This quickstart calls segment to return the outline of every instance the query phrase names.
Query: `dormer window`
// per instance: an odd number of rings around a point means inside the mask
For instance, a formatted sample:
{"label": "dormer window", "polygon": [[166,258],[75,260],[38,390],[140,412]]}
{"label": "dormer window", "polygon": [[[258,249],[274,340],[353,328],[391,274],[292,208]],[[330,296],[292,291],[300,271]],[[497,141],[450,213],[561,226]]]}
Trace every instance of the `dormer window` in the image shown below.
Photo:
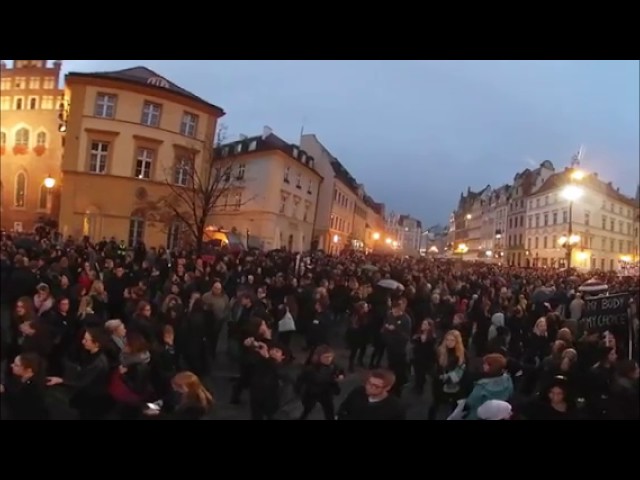
{"label": "dormer window", "polygon": [[228,156],[229,152],[229,147],[223,147],[221,151],[221,156],[224,157]]}
{"label": "dormer window", "polygon": [[306,164],[307,156],[307,155],[303,153],[300,157],[300,161],[304,164]]}
{"label": "dormer window", "polygon": [[257,149],[257,140],[254,140],[250,142],[248,149],[249,151],[253,151]]}
{"label": "dormer window", "polygon": [[243,147],[242,143],[238,143],[235,147],[235,153],[241,153],[242,151],[242,145]]}
{"label": "dormer window", "polygon": [[285,183],[289,183],[290,182],[289,178],[290,172],[290,167],[286,167],[284,171],[284,175],[283,180]]}
{"label": "dormer window", "polygon": [[298,172],[296,179],[296,188],[301,189],[301,179],[302,175],[299,173]]}
{"label": "dormer window", "polygon": [[298,156],[299,151],[297,147],[293,147],[292,150],[292,156],[295,158],[299,157]]}

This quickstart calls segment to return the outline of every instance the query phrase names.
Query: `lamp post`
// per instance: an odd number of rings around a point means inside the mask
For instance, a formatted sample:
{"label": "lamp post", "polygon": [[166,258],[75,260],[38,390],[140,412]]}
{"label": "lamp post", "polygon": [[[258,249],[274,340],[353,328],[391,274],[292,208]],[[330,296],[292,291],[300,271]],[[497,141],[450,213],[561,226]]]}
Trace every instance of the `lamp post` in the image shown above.
{"label": "lamp post", "polygon": [[50,215],[52,208],[52,190],[55,186],[56,185],[56,181],[51,175],[47,175],[47,176],[44,180],[43,184],[47,190],[47,210]]}
{"label": "lamp post", "polygon": [[573,234],[573,204],[583,196],[583,189],[573,182],[581,180],[585,177],[585,173],[579,170],[574,170],[570,176],[572,182],[563,189],[561,193],[562,197],[569,201],[568,218],[568,235],[560,238],[558,243],[566,249],[567,264],[567,268],[571,268],[572,256],[572,252],[574,248],[580,240],[579,236]]}

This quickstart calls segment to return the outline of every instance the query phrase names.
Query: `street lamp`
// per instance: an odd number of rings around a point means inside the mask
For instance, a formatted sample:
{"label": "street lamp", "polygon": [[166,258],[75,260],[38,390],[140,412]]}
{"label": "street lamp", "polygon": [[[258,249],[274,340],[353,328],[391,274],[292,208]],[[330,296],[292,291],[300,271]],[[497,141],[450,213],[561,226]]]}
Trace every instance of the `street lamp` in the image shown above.
{"label": "street lamp", "polygon": [[[561,193],[562,197],[569,201],[568,220],[568,235],[560,238],[560,244],[566,249],[567,261],[567,268],[571,268],[572,251],[575,246],[580,240],[579,236],[573,234],[573,206],[574,202],[581,198],[584,192],[578,185],[570,184],[565,187]],[[573,177],[577,172],[571,175]]]}
{"label": "street lamp", "polygon": [[372,236],[372,237],[374,241],[378,241],[380,238],[380,233],[378,232],[374,232]]}
{"label": "street lamp", "polygon": [[44,180],[44,186],[48,189],[50,190],[51,189],[55,186],[56,182],[56,180],[52,177],[49,174]]}

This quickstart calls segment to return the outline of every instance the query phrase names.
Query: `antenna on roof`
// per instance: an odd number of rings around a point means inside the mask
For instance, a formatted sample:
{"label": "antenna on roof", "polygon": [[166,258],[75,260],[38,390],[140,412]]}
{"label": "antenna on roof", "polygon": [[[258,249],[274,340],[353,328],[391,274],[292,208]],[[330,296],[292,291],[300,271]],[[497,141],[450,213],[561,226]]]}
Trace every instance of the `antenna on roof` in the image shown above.
{"label": "antenna on roof", "polygon": [[304,134],[305,122],[306,124],[307,117],[303,117],[302,122],[300,133],[300,137],[301,139]]}
{"label": "antenna on roof", "polygon": [[581,145],[578,152],[572,157],[571,168],[575,168],[579,167],[582,159],[583,159],[584,155],[585,149],[583,145]]}

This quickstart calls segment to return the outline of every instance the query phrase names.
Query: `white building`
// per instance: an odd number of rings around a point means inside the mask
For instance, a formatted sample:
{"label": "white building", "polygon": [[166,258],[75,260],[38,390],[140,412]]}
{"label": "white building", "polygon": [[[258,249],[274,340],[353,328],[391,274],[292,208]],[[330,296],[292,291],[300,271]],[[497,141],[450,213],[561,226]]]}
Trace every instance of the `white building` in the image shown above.
{"label": "white building", "polygon": [[570,206],[570,202],[562,196],[563,188],[572,183],[571,174],[575,170],[568,168],[564,171],[552,175],[532,194],[527,198],[526,233],[527,265],[545,267],[566,267],[567,251],[561,244],[560,239],[564,239],[571,233],[576,236],[571,256],[571,266],[581,270],[599,269],[604,270],[617,270],[621,261],[633,259],[637,240],[634,242],[638,210],[637,201],[622,194],[609,183],[602,182],[596,174],[588,175],[581,180],[574,180],[580,187],[583,195]]}
{"label": "white building", "polygon": [[241,188],[234,198],[230,198],[226,195],[219,199],[214,218],[216,225],[230,230],[234,229],[241,235],[249,235],[264,249],[286,248],[292,251],[308,250],[311,246],[319,189],[323,178],[315,169],[315,159],[297,145],[288,143],[273,133],[270,128],[265,127],[263,134],[222,145],[216,149],[218,156],[232,160],[237,166],[238,183]]}
{"label": "white building", "polygon": [[421,247],[423,233],[421,221],[409,215],[401,214],[397,214],[392,211],[385,220],[386,224],[386,230],[389,234],[398,244],[398,248],[408,255],[417,255]]}

